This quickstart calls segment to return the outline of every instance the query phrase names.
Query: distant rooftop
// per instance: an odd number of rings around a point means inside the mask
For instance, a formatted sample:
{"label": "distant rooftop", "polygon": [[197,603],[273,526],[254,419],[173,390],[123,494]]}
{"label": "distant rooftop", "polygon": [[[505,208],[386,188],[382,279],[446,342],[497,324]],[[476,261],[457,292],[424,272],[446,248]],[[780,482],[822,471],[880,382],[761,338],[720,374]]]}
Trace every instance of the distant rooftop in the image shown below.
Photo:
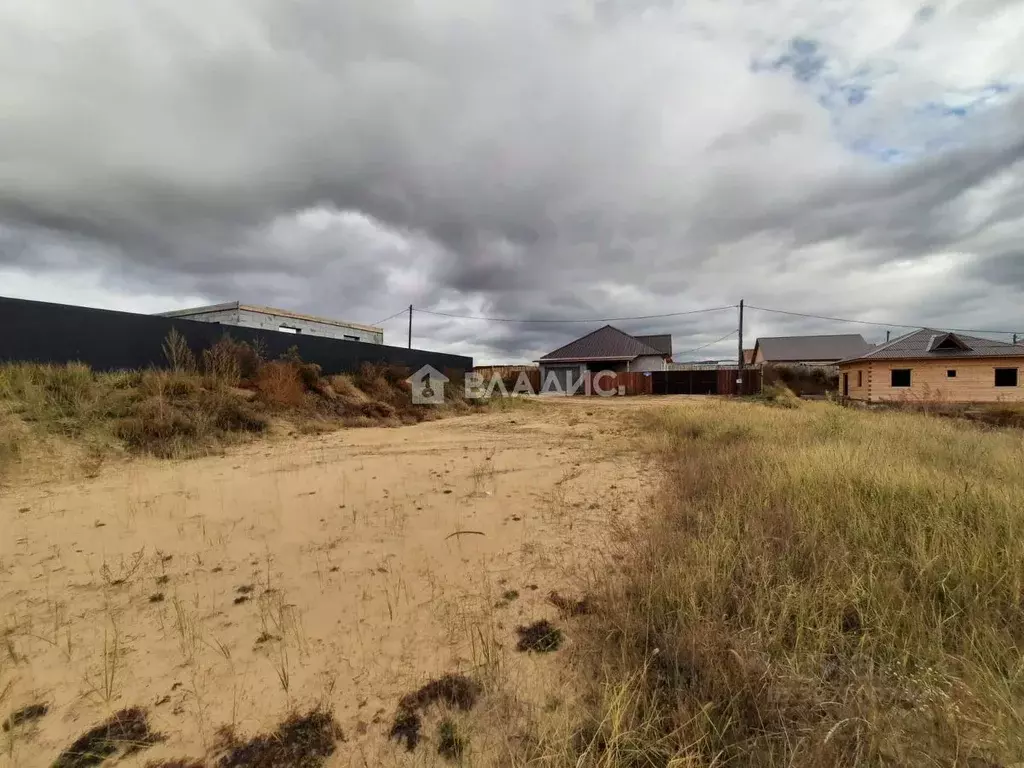
{"label": "distant rooftop", "polygon": [[287,310],[257,305],[243,304],[237,301],[157,313],[158,316],[187,318],[198,315],[229,311],[246,311],[261,314],[278,316],[348,328],[353,328],[375,333],[384,333],[381,327],[297,313]]}
{"label": "distant rooftop", "polygon": [[639,356],[659,356],[663,354],[660,350],[610,325],[606,325],[540,358],[540,363],[561,362],[574,362],[608,360],[625,361],[634,359]]}
{"label": "distant rooftop", "polygon": [[664,355],[671,356],[673,351],[672,344],[672,334],[659,334],[655,335],[636,335],[633,337]]}
{"label": "distant rooftop", "polygon": [[755,350],[760,350],[762,358],[767,362],[836,361],[860,356],[872,348],[860,334],[843,334],[841,335],[817,335],[782,337],[764,337],[756,339]]}

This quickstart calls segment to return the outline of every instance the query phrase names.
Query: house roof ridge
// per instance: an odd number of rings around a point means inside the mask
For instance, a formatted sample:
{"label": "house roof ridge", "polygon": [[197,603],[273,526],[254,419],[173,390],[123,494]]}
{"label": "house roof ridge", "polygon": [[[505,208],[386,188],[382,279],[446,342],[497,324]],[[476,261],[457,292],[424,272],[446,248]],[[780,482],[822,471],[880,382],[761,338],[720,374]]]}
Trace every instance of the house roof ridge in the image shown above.
{"label": "house roof ridge", "polygon": [[882,351],[899,342],[923,331],[930,331],[934,333],[935,329],[925,328],[919,328],[919,329],[903,334],[889,341],[875,347],[859,357],[850,359],[861,359],[871,357],[877,353]]}
{"label": "house roof ridge", "polygon": [[[632,335],[610,324],[607,324],[569,342],[539,358],[539,362],[593,358],[598,359],[602,358],[631,359],[641,356],[651,355],[662,356],[662,352]],[[605,338],[594,342],[588,351],[587,340],[603,332],[605,333]],[[620,351],[613,355],[595,354],[593,352],[602,352],[610,345],[612,349],[618,347]]]}

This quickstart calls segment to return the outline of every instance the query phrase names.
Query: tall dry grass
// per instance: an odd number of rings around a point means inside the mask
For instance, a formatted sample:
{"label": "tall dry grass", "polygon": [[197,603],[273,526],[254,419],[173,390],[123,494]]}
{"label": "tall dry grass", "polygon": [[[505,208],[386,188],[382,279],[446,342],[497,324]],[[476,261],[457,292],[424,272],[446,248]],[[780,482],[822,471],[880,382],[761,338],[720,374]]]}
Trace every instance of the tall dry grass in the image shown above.
{"label": "tall dry grass", "polygon": [[622,546],[624,558],[580,641],[576,660],[589,704],[567,732],[549,733],[537,762],[585,766],[1009,766],[1024,760],[1024,447],[1019,431],[985,431],[963,423],[904,413],[863,413],[823,403],[782,410],[755,404],[711,403],[662,411],[645,424],[662,480],[654,510]]}
{"label": "tall dry grass", "polygon": [[276,420],[303,431],[322,431],[349,426],[392,425],[408,424],[472,410],[455,386],[449,387],[450,399],[443,407],[413,405],[405,369],[369,364],[350,375],[326,377],[317,365],[302,361],[295,352],[277,360],[267,360],[262,349],[226,336],[197,356],[178,333],[171,333],[164,346],[168,369],[98,373],[83,364],[53,365],[22,363],[0,365],[0,478],[23,460],[26,448],[40,448],[40,440],[55,439],[88,446],[90,456],[102,456],[114,450],[172,458],[184,458],[218,452],[231,444],[268,431]]}

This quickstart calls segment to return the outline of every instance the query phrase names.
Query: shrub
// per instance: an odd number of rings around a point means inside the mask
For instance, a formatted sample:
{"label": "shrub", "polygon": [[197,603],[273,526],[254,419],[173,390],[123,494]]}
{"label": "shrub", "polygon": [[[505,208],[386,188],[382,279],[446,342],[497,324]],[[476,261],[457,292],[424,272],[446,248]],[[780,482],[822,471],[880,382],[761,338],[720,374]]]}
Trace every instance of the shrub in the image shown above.
{"label": "shrub", "polygon": [[822,395],[832,392],[838,392],[839,384],[839,378],[838,369],[833,366],[781,365],[773,365],[762,368],[763,386],[780,385],[785,386],[797,395]]}
{"label": "shrub", "polygon": [[245,432],[256,433],[265,431],[269,425],[268,420],[257,412],[250,404],[233,396],[222,393],[208,393],[205,406],[212,413],[212,421],[217,430],[223,433]]}
{"label": "shrub", "polygon": [[184,337],[176,328],[172,328],[168,334],[163,345],[164,355],[172,370],[180,372],[191,373],[196,371],[197,367],[195,355],[189,347]]}
{"label": "shrub", "polygon": [[24,437],[36,431],[84,439],[91,452],[108,450],[116,440],[130,451],[164,457],[187,457],[219,450],[226,444],[268,430],[270,411],[292,421],[299,430],[321,432],[332,426],[413,423],[438,416],[438,410],[412,405],[406,369],[384,366],[365,366],[358,374],[324,377],[319,366],[296,359],[263,362],[263,351],[226,335],[202,354],[202,372],[197,371],[183,338],[176,332],[170,334],[164,346],[175,367],[167,370],[128,371],[97,374],[82,364],[55,366],[25,363],[0,365],[0,408],[13,415],[15,431],[0,419],[0,464],[10,466],[21,454]]}
{"label": "shrub", "polygon": [[196,454],[201,445],[197,439],[201,436],[198,412],[190,413],[171,406],[158,398],[150,398],[134,404],[132,415],[118,420],[113,427],[114,434],[131,450],[164,458]]}
{"label": "shrub", "polygon": [[377,364],[364,363],[353,377],[357,387],[367,394],[371,399],[383,402],[390,402],[394,397],[396,393],[388,376],[388,367]]}
{"label": "shrub", "polygon": [[296,364],[282,361],[275,361],[264,364],[259,370],[255,384],[259,399],[268,406],[279,408],[301,408],[306,405],[305,388],[299,374]]}
{"label": "shrub", "polygon": [[760,395],[754,398],[768,405],[778,407],[791,409],[800,407],[800,399],[793,391],[783,384],[777,383],[764,386]]}
{"label": "shrub", "polygon": [[229,386],[236,386],[240,381],[242,375],[239,351],[240,345],[232,340],[229,335],[225,335],[213,345],[202,353],[204,373],[219,382]]}
{"label": "shrub", "polygon": [[336,375],[329,378],[329,384],[336,397],[348,404],[357,404],[365,402],[369,399],[366,393],[359,389],[351,377],[347,375]]}

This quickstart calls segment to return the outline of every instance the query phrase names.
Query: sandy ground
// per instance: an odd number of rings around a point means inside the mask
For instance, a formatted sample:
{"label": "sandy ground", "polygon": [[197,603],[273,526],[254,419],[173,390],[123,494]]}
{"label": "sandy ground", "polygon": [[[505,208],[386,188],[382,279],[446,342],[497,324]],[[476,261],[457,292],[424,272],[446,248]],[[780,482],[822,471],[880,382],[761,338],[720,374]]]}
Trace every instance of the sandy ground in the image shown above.
{"label": "sandy ground", "polygon": [[[442,673],[501,669],[506,682],[527,687],[554,657],[516,653],[516,625],[558,615],[544,598],[552,590],[579,594],[614,534],[616,521],[631,518],[649,491],[633,451],[631,412],[670,400],[572,400],[498,413],[457,418],[394,429],[363,429],[252,444],[223,456],[185,462],[136,461],[105,468],[98,477],[73,483],[27,483],[1,491],[0,510],[0,716],[32,703],[47,703],[51,711],[33,724],[0,734],[0,764],[44,767],[84,731],[122,707],[146,706],[153,726],[167,740],[118,764],[130,766],[173,757],[204,756],[220,726],[231,725],[244,735],[272,730],[289,712],[323,704],[332,708],[346,738],[328,765],[381,765],[413,760],[386,738],[399,697]],[[432,764],[426,751],[415,764]]]}

